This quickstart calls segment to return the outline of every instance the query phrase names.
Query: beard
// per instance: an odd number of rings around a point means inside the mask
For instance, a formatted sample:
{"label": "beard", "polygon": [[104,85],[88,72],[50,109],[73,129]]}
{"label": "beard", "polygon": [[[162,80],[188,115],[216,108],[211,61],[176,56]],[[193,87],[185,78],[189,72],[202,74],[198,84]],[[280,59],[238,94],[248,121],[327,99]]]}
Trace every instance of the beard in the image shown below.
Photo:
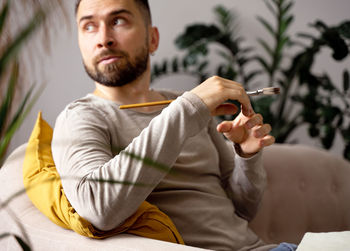
{"label": "beard", "polygon": [[[123,51],[108,49],[104,51],[93,59],[93,67],[89,67],[83,62],[85,70],[90,77],[95,81],[105,86],[112,87],[120,87],[132,82],[141,76],[146,70],[148,66],[148,62],[149,56],[148,51],[149,51],[147,46],[144,46],[138,54],[132,59],[130,58],[129,54]],[[103,58],[110,56],[118,56],[119,58],[117,61],[103,66],[103,69],[100,69],[98,62]]]}

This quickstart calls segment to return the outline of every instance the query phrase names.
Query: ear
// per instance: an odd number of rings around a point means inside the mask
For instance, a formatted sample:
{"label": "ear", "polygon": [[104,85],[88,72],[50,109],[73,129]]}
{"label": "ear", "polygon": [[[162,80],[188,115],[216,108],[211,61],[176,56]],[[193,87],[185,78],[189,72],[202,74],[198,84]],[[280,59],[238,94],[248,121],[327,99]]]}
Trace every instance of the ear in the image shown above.
{"label": "ear", "polygon": [[149,40],[149,53],[151,54],[155,52],[158,49],[160,37],[159,32],[157,27],[150,27],[150,30],[149,35],[150,33]]}

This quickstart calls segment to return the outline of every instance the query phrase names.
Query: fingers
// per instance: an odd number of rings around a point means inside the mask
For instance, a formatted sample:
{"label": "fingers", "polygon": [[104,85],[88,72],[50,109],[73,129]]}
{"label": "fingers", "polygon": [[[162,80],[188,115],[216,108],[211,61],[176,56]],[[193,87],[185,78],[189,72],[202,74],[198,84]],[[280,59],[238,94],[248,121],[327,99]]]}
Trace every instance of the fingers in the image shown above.
{"label": "fingers", "polygon": [[242,85],[236,82],[229,80],[225,79],[221,79],[222,82],[223,80],[223,86],[225,87],[225,91],[227,96],[226,99],[236,100],[241,103],[242,113],[246,116],[250,116],[255,113],[254,112],[248,95],[247,95],[245,90]]}
{"label": "fingers", "polygon": [[258,125],[262,125],[263,123],[263,119],[262,115],[258,114],[255,114],[249,118],[246,122],[245,125],[247,129],[251,129],[256,126]]}
{"label": "fingers", "polygon": [[240,143],[244,141],[250,137],[255,140],[249,142],[256,142],[259,151],[262,147],[271,145],[275,142],[275,138],[269,134],[271,133],[272,129],[270,124],[263,124],[263,117],[259,114],[255,114],[249,118],[239,118],[233,121],[225,121],[221,123],[217,127],[217,131],[224,134],[228,139],[236,143]]}
{"label": "fingers", "polygon": [[260,140],[260,146],[262,147],[266,147],[271,145],[275,143],[275,138],[273,136],[269,135],[266,136]]}
{"label": "fingers", "polygon": [[217,131],[221,133],[225,133],[230,132],[233,126],[232,122],[230,121],[225,121],[221,123],[217,126]]}
{"label": "fingers", "polygon": [[190,91],[195,94],[201,98],[203,102],[207,105],[211,113],[215,114],[217,109],[225,102],[230,99],[231,100],[236,100],[241,103],[242,107],[242,111],[245,116],[251,116],[254,112],[251,105],[250,100],[244,89],[241,84],[233,81],[214,76],[208,79],[204,82],[195,88]]}
{"label": "fingers", "polygon": [[273,136],[269,135],[272,129],[270,124],[264,124],[262,125],[253,127],[252,129],[254,137],[261,140],[259,142],[260,147],[264,147],[269,146],[275,143],[275,139]]}
{"label": "fingers", "polygon": [[271,127],[269,124],[263,124],[265,125],[257,126],[254,128],[252,129],[255,129],[254,132],[253,131],[255,137],[260,138],[264,137],[265,136],[270,133],[272,128]]}
{"label": "fingers", "polygon": [[250,130],[251,129],[253,133],[254,137],[258,138],[262,138],[269,134],[270,133],[272,129],[270,124],[263,124],[263,119],[262,115],[258,114],[254,114],[253,116],[246,121],[245,125],[246,129]]}

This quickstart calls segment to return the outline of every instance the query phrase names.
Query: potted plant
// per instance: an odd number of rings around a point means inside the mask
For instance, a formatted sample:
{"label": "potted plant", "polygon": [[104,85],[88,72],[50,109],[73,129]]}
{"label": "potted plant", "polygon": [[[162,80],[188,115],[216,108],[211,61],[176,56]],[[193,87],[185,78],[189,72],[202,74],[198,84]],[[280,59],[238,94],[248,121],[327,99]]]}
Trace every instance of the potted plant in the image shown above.
{"label": "potted plant", "polygon": [[[265,52],[262,56],[255,47],[244,46],[245,39],[235,30],[236,18],[233,12],[221,6],[217,6],[214,11],[217,22],[212,24],[193,24],[186,27],[185,31],[177,37],[175,43],[179,49],[185,51],[183,58],[175,57],[153,65],[152,74],[153,80],[166,74],[189,74],[198,77],[198,84],[211,75],[216,75],[237,81],[243,84],[247,90],[260,84],[257,80],[265,77],[268,81],[281,89],[281,95],[277,96],[263,97],[255,99],[253,104],[256,111],[264,116],[265,121],[271,124],[273,129],[272,133],[278,143],[289,142],[290,135],[300,126],[307,125],[309,136],[318,139],[326,150],[331,148],[336,134],[340,134],[344,142],[344,157],[350,160],[350,90],[349,69],[344,69],[342,76],[343,81],[341,90],[332,80],[328,72],[319,73],[314,71],[313,66],[321,49],[328,48],[333,52],[329,60],[340,61],[349,57],[350,37],[350,21],[346,21],[334,26],[330,26],[319,20],[310,25],[319,34],[315,35],[300,31],[294,38],[287,32],[295,17],[292,13],[294,0],[264,0],[266,6],[274,17],[276,23],[272,24],[263,17],[257,17],[258,21],[273,40],[273,44],[268,43],[268,38],[259,38],[258,42]],[[209,53],[211,44],[218,45],[221,49],[215,52],[222,59],[216,66],[209,68]],[[287,49],[297,51],[292,57],[286,54]],[[220,119],[231,119],[226,117]]]}

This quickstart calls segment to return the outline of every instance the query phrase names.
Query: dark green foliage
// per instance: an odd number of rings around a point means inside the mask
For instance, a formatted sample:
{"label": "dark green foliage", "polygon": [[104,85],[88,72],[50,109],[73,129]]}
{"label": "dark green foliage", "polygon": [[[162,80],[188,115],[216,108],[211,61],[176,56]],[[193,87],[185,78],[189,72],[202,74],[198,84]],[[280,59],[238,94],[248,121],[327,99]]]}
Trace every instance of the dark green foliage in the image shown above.
{"label": "dark green foliage", "polygon": [[[255,111],[262,114],[266,122],[270,123],[273,129],[272,133],[278,143],[289,142],[289,137],[294,130],[303,125],[307,125],[310,137],[319,139],[324,148],[328,149],[332,147],[336,135],[340,135],[343,139],[345,144],[344,157],[350,160],[350,90],[349,69],[343,69],[343,83],[335,84],[326,71],[320,74],[314,71],[313,67],[318,55],[323,49],[328,48],[331,52],[329,60],[339,61],[343,60],[349,56],[350,21],[345,21],[338,25],[330,26],[318,19],[309,27],[315,31],[316,35],[300,31],[294,39],[287,33],[294,20],[294,16],[291,12],[294,4],[294,0],[264,0],[266,6],[275,20],[273,24],[264,17],[258,16],[257,20],[266,31],[267,37],[257,39],[258,43],[264,51],[262,55],[257,53],[257,48],[243,47],[244,38],[238,35],[235,25],[235,14],[221,6],[216,7],[214,11],[218,23],[210,24],[193,24],[188,26],[183,33],[179,35],[175,42],[179,49],[186,51],[183,59],[176,58],[176,62],[186,61],[186,65],[176,64],[172,60],[161,63],[168,64],[173,63],[173,67],[159,69],[159,65],[155,64],[152,74],[153,79],[169,73],[198,75],[198,84],[209,76],[218,75],[242,83],[247,90],[260,83],[255,80],[267,77],[268,81],[262,87],[273,85],[281,88],[281,96],[254,98],[253,103]],[[215,67],[210,65],[211,60],[210,47],[214,43],[221,49],[215,53],[222,59]],[[287,55],[286,50],[296,51],[293,56]],[[259,67],[252,68],[252,62],[258,62]],[[336,86],[343,86],[342,91]]]}
{"label": "dark green foliage", "polygon": [[[0,59],[0,84],[6,86],[7,86],[5,93],[1,98],[0,109],[0,167],[4,160],[5,154],[9,144],[13,136],[22,123],[36,99],[32,94],[33,89],[31,88],[25,95],[18,107],[14,107],[15,94],[18,83],[18,80],[20,64],[17,60],[17,55],[24,44],[35,31],[39,25],[43,22],[45,15],[42,9],[38,9],[26,26],[19,30],[12,41],[2,44]],[[11,5],[11,1],[8,0],[3,6],[0,12],[0,36],[1,36],[5,28]],[[7,78],[9,79],[6,85],[5,84]],[[17,110],[13,113],[14,108]]]}
{"label": "dark green foliage", "polygon": [[[196,24],[188,26],[185,30],[183,34],[179,35],[175,42],[176,46],[180,49],[186,51],[185,56],[181,59],[176,58],[166,61],[161,64],[154,64],[152,71],[152,79],[168,74],[190,74],[198,77],[198,84],[209,76],[214,74],[209,74],[210,62],[209,58],[211,50],[210,45],[218,45],[223,50],[217,51],[217,55],[221,58],[222,63],[216,66],[215,74],[226,78],[233,79],[241,78],[239,81],[248,85],[261,70],[255,70],[250,72],[246,72],[246,66],[255,59],[249,55],[253,48],[245,47],[242,46],[243,38],[233,36],[233,29],[235,22],[235,17],[227,10],[223,7],[219,6],[215,8],[215,12],[218,24],[207,25],[205,24]],[[160,66],[166,63],[169,67]]]}

